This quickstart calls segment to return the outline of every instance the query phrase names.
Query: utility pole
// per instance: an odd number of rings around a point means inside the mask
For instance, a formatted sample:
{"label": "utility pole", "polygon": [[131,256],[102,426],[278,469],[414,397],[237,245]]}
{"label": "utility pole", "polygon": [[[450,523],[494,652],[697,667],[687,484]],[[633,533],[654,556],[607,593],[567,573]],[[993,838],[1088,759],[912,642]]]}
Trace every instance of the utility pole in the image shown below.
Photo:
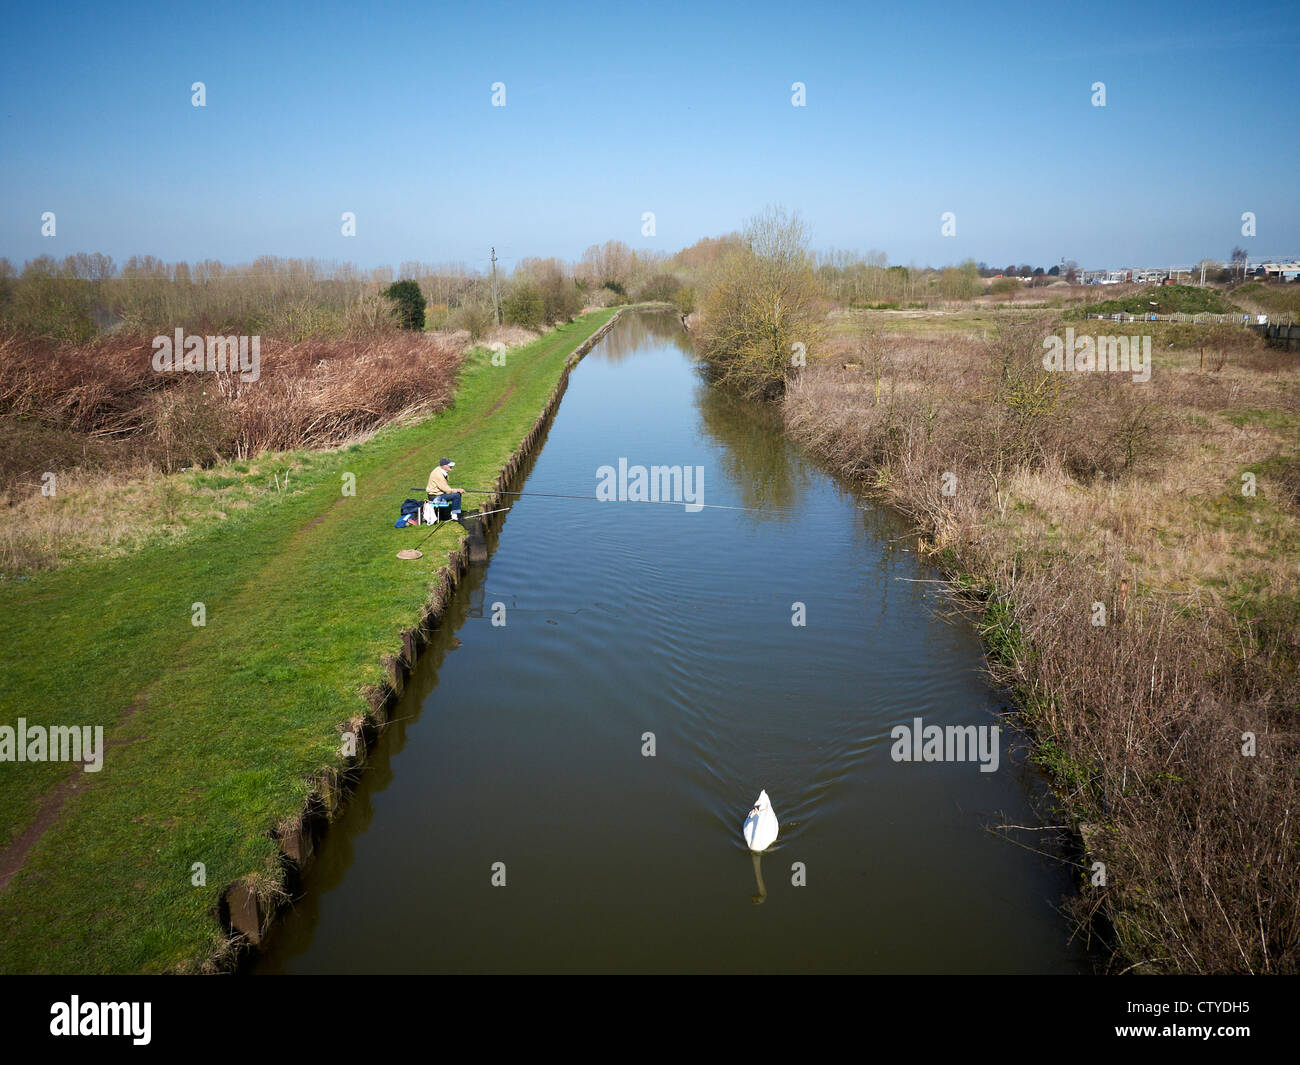
{"label": "utility pole", "polygon": [[498,326],[501,325],[501,318],[497,284],[497,280],[495,248],[494,245],[491,249],[492,277],[492,296],[493,300],[495,321]]}

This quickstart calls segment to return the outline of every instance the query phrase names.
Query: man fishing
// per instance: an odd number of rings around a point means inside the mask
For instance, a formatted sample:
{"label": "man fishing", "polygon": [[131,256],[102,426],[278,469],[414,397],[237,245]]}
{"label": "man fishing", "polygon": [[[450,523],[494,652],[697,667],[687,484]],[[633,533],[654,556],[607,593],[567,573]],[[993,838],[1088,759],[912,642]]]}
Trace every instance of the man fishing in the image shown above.
{"label": "man fishing", "polygon": [[463,489],[451,488],[448,478],[451,469],[455,466],[455,462],[445,457],[440,460],[439,465],[431,471],[426,488],[429,499],[436,503],[450,504],[452,520],[459,521],[461,516],[461,500]]}

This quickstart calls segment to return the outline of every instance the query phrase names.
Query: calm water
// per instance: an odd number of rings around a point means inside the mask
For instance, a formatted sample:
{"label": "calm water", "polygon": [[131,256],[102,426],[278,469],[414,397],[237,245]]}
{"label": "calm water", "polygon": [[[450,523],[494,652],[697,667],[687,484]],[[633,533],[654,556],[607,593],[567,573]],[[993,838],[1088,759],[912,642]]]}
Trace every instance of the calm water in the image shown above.
{"label": "calm water", "polygon": [[[675,315],[627,314],[575,371],[553,426],[523,491],[592,494],[601,465],[702,465],[705,503],[760,508],[752,512],[522,497],[507,516],[488,568],[471,571],[416,674],[344,817],[327,835],[301,901],[277,930],[259,971],[694,971],[1073,972],[1088,967],[1057,908],[1072,888],[1064,868],[987,831],[997,821],[1031,824],[1039,780],[1013,760],[1004,734],[1000,770],[982,774],[975,763],[894,763],[889,729],[919,716],[928,724],[992,725],[1001,701],[981,677],[981,648],[968,623],[943,617],[931,585],[902,580],[934,577],[908,550],[903,528],[886,513],[863,505],[766,426],[702,385]],[[767,789],[782,827],[757,869],[738,831],[760,788]],[[793,603],[805,603],[807,626],[791,625]],[[654,733],[655,756],[643,756],[644,733]],[[504,863],[505,886],[492,886],[496,862]],[[505,625],[492,624],[496,603],[505,605]],[[806,886],[794,886],[794,863],[801,863]]]}

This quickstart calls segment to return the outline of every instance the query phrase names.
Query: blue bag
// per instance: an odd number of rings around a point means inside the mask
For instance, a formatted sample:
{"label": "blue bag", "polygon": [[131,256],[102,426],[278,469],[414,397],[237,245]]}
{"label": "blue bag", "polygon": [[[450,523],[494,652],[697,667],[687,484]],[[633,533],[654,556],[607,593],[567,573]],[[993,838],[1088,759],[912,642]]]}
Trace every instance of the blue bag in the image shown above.
{"label": "blue bag", "polygon": [[419,500],[407,499],[401,504],[400,518],[395,524],[395,528],[403,528],[409,525],[419,525],[422,504]]}

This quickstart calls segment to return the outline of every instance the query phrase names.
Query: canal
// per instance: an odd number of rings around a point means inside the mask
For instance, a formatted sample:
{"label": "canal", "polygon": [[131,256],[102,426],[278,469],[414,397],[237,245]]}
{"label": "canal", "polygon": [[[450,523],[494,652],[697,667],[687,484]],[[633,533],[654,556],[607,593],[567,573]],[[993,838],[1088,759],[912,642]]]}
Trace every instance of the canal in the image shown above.
{"label": "canal", "polygon": [[[1039,833],[1018,833],[1014,844],[995,824],[1036,825],[1044,787],[1004,730],[995,772],[974,761],[895,761],[896,725],[995,726],[1005,700],[984,678],[980,643],[969,622],[950,613],[899,519],[844,490],[767,422],[705,385],[675,314],[629,312],[577,367],[543,446],[493,544],[492,560],[463,581],[342,818],[331,828],[305,881],[305,895],[277,926],[257,967],[262,972],[1077,972],[1091,967],[1059,909],[1074,887],[1067,867],[1036,852]],[[595,500],[599,469],[626,465],[699,467],[707,509]],[[781,826],[777,843],[756,862],[745,847],[739,827],[761,788],[767,790]],[[473,485],[482,472],[458,469],[456,483]],[[528,492],[589,496],[578,501]]]}

